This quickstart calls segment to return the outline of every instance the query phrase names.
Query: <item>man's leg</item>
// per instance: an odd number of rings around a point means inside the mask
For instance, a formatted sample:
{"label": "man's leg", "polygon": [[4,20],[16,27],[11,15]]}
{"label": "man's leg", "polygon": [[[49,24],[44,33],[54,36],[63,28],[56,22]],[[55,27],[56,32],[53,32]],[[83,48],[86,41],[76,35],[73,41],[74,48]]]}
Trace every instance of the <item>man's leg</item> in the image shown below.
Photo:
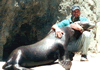
{"label": "man's leg", "polygon": [[90,39],[91,37],[90,32],[86,31],[85,31],[82,33],[84,40],[81,52],[81,61],[83,61],[87,60],[87,56],[88,48],[90,43]]}
{"label": "man's leg", "polygon": [[69,43],[68,46],[68,51],[75,52],[79,52],[81,50],[82,57],[81,59],[82,61],[82,58],[85,58],[86,57],[87,59],[87,54],[90,41],[90,36],[91,38],[90,33],[91,32],[85,31],[84,31],[80,37],[79,38],[79,39]]}

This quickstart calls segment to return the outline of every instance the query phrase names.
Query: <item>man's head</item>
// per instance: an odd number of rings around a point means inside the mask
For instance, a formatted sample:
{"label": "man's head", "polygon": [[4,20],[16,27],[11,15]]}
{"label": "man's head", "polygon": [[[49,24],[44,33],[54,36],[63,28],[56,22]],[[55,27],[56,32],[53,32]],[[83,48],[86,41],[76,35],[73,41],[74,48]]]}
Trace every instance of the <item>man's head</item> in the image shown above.
{"label": "man's head", "polygon": [[76,17],[75,18],[80,16],[81,12],[80,14],[80,7],[78,6],[73,6],[72,9],[72,13],[71,11],[72,16]]}

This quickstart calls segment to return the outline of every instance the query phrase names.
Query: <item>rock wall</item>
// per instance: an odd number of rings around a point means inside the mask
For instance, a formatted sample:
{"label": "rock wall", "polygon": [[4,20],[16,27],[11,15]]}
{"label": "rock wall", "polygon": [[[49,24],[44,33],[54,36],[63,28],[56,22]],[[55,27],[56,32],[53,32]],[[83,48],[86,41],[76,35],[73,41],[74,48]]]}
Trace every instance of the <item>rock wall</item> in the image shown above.
{"label": "rock wall", "polygon": [[[95,23],[95,22],[99,21],[100,9],[99,8],[100,8],[99,4],[100,5],[100,0],[64,0],[60,3],[60,7],[59,10],[63,15],[66,15],[66,16],[62,16],[67,18],[63,18],[63,19],[65,19],[70,17],[71,13],[70,12],[71,12],[71,9],[73,5],[74,5],[76,4],[79,5],[81,7],[81,16],[84,16],[87,17],[87,19],[92,22]],[[61,18],[59,17],[62,20],[62,17]],[[67,17],[66,16],[67,16]]]}
{"label": "rock wall", "polygon": [[100,54],[100,22],[98,22],[97,25],[96,37],[97,45],[97,50]]}
{"label": "rock wall", "polygon": [[2,52],[4,53],[0,52],[0,56],[2,56],[3,53],[3,60],[4,59],[8,58],[8,57],[13,50],[18,47],[24,45],[26,45],[34,43],[40,40],[46,36],[50,29],[53,24],[56,23],[57,19],[57,15],[59,14],[58,9],[57,9],[61,1],[62,0],[0,0],[0,48],[1,46],[0,51],[4,51]]}
{"label": "rock wall", "polygon": [[[100,0],[0,0],[0,52],[0,58],[2,58],[2,53],[4,58],[7,58],[12,51],[13,50],[18,47],[22,45],[26,45],[34,43],[40,40],[46,36],[50,29],[52,25],[65,19],[69,18],[71,16],[70,11],[71,13],[71,8],[74,4],[78,4],[81,8],[81,16],[83,16],[87,17],[90,22],[95,24],[100,20],[99,15],[100,17]],[[97,38],[99,38],[99,36],[98,34],[97,36],[98,30],[96,34],[96,32],[97,28],[95,28],[90,32],[92,33],[92,37],[91,42],[93,45],[90,45],[90,47],[94,47],[94,49],[96,45],[97,47]],[[100,28],[99,25],[98,28]]]}

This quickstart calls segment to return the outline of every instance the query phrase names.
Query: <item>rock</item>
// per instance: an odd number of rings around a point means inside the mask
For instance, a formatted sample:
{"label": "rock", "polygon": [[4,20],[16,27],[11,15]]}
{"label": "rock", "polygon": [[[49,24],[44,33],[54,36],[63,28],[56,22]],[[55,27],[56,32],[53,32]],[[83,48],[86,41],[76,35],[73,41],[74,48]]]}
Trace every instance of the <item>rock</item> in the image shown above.
{"label": "rock", "polygon": [[97,47],[98,52],[100,52],[100,22],[98,22],[97,25],[97,30],[96,35]]}
{"label": "rock", "polygon": [[[46,36],[50,29],[53,24],[56,23],[57,20],[57,16],[59,13],[58,9],[57,9],[59,5],[62,0],[1,0],[0,3],[0,32],[0,51],[3,50],[3,59],[7,59],[11,52],[16,48],[23,45],[26,45],[34,43],[40,40]],[[2,52],[0,52],[0,56],[2,56]]]}
{"label": "rock", "polygon": [[[18,47],[22,45],[25,45],[34,43],[40,40],[46,36],[50,29],[52,25],[65,19],[69,18],[71,15],[71,9],[73,5],[78,4],[81,8],[81,16],[83,16],[87,17],[89,21],[95,24],[100,21],[100,0],[1,0],[0,3],[0,36],[0,57],[2,57],[2,54],[5,54],[3,55],[6,59],[12,51],[13,50]],[[95,40],[99,37],[96,37],[98,32],[95,30],[99,28],[94,28],[93,32],[92,30],[93,38],[93,42],[98,42]],[[96,44],[98,47],[98,43],[96,43]],[[95,46],[90,45],[93,47]],[[7,57],[4,56],[8,55],[7,56]],[[2,52],[3,49],[3,53]]]}

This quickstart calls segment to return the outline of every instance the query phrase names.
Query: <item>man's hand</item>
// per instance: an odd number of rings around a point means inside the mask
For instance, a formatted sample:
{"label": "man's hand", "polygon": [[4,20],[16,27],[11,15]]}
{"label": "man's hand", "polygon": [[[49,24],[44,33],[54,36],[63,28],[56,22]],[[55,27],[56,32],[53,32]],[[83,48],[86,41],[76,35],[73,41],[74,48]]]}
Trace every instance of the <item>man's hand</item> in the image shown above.
{"label": "man's hand", "polygon": [[51,27],[55,32],[56,37],[57,37],[61,38],[63,34],[63,31],[56,25],[54,25]]}
{"label": "man's hand", "polygon": [[61,38],[63,34],[63,32],[62,31],[58,29],[57,31],[57,29],[55,30],[56,36],[57,37]]}
{"label": "man's hand", "polygon": [[81,33],[85,31],[83,29],[78,23],[73,23],[69,25],[72,27],[70,28],[72,28],[81,32]]}

